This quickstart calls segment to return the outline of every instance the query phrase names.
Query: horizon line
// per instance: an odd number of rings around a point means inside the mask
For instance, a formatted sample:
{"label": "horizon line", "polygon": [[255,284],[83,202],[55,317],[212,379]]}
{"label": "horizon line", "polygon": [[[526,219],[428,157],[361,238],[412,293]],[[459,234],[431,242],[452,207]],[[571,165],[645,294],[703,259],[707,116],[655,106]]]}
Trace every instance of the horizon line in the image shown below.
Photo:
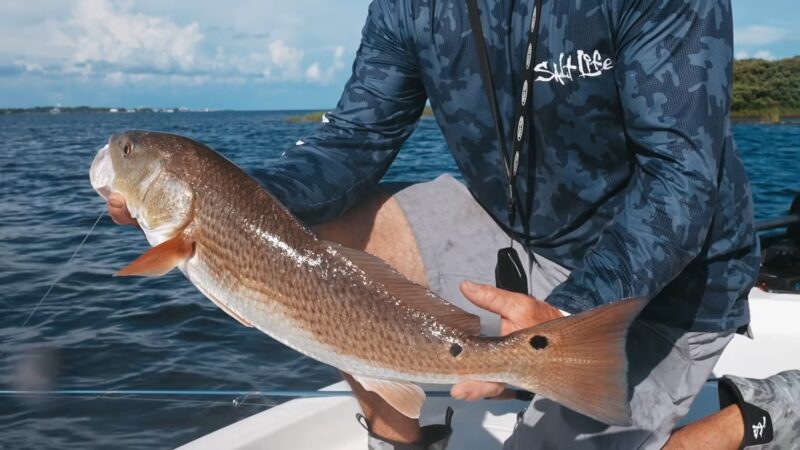
{"label": "horizon line", "polygon": [[197,107],[193,108],[168,106],[164,107],[142,106],[135,107],[125,106],[90,106],[86,105],[68,106],[58,104],[56,105],[41,105],[22,107],[10,107],[0,106],[0,111],[21,110],[50,110],[57,109],[61,110],[80,109],[103,110],[109,111],[113,109],[121,113],[126,113],[126,110],[136,110],[136,112],[147,110],[156,111],[172,110],[175,112],[263,112],[267,111],[272,112],[315,111],[329,112],[336,108],[291,108],[269,109],[247,109],[225,108]]}

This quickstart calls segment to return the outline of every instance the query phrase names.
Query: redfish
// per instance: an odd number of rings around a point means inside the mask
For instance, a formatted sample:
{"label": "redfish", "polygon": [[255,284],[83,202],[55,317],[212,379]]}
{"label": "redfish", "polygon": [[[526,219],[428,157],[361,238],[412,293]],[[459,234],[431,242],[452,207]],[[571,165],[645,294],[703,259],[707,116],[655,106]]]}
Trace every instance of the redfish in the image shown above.
{"label": "redfish", "polygon": [[122,270],[117,275],[160,276],[177,267],[209,299],[244,326],[253,327],[301,353],[353,375],[367,390],[373,391],[406,416],[417,418],[426,395],[416,383],[452,383],[469,380],[503,382],[540,394],[581,413],[609,424],[630,424],[625,343],[628,328],[647,302],[637,299],[624,300],[499,337],[480,336],[479,318],[461,311],[422,286],[414,284],[377,257],[318,238],[267,191],[233,163],[209,147],[180,136],[153,132],[134,131],[113,135],[91,164],[91,184],[103,198],[113,191],[123,194],[131,215],[136,218],[152,248]]}

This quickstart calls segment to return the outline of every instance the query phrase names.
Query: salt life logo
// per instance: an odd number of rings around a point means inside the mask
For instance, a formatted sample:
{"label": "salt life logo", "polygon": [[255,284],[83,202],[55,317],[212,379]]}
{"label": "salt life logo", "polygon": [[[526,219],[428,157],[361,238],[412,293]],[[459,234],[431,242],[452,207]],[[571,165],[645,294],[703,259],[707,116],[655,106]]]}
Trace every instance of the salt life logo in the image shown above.
{"label": "salt life logo", "polygon": [[549,82],[554,80],[564,86],[567,81],[574,81],[574,77],[580,78],[595,77],[602,75],[603,72],[613,69],[614,66],[611,58],[604,58],[597,49],[590,54],[581,50],[577,50],[575,57],[575,61],[573,61],[573,55],[567,55],[560,53],[559,58],[557,62],[553,62],[543,61],[535,66],[534,70],[537,75],[536,81],[545,82]]}
{"label": "salt life logo", "polygon": [[760,438],[763,434],[764,429],[766,426],[766,417],[762,415],[762,421],[752,426],[754,437],[756,439]]}

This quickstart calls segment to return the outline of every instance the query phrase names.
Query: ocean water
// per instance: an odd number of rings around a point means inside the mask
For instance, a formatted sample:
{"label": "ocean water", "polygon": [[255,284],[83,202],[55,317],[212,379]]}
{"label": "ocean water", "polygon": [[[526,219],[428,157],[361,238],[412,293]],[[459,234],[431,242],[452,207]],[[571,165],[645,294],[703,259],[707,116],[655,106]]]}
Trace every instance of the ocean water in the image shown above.
{"label": "ocean water", "polygon": [[[162,130],[186,135],[214,147],[246,169],[264,164],[313,130],[317,124],[290,124],[282,112],[220,112],[216,113],[11,115],[0,117],[0,389],[35,387],[102,389],[316,389],[338,380],[336,371],[296,353],[255,330],[243,327],[210,303],[177,271],[160,278],[113,278],[109,276],[149,248],[139,230],[114,225],[105,215],[71,264],[64,266],[105,206],[88,184],[88,169],[93,156],[112,132],[133,128]],[[0,396],[0,449],[81,448],[171,448],[274,405],[281,399],[247,398],[234,405],[233,398],[111,398],[101,397],[24,399]],[[800,190],[800,126],[736,124],[733,131],[753,185],[758,218],[785,214],[793,195]],[[434,120],[425,117],[384,179],[413,181],[430,179],[443,172],[457,173]],[[25,321],[54,278],[61,273],[63,278],[23,328]]]}

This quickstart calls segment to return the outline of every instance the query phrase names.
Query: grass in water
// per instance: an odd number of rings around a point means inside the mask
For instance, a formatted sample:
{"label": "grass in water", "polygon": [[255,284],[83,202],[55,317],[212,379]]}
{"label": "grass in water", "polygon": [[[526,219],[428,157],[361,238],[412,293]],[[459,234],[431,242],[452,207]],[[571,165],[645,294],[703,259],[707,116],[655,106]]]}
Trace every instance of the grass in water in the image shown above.
{"label": "grass in water", "polygon": [[[323,111],[315,111],[306,114],[300,115],[292,115],[286,117],[286,121],[290,123],[317,123],[322,121],[322,116],[327,112]],[[423,111],[422,116],[432,116],[433,114],[432,108],[430,106],[426,106]]]}
{"label": "grass in water", "polygon": [[316,111],[301,115],[295,115],[286,117],[287,122],[294,123],[300,123],[317,122],[317,123],[322,121],[322,117],[325,113],[325,111]]}

